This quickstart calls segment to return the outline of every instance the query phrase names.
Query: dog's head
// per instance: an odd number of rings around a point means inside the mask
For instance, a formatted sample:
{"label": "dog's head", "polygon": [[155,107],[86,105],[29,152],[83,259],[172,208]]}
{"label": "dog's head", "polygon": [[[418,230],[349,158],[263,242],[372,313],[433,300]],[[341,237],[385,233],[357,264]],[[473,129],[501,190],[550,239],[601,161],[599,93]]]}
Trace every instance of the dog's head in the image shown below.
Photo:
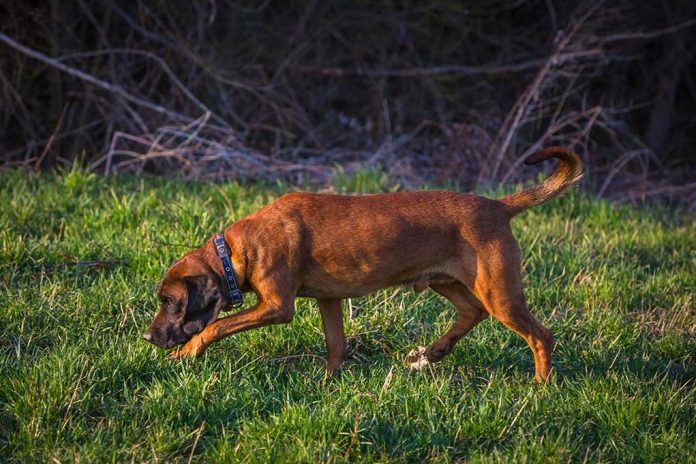
{"label": "dog's head", "polygon": [[167,349],[186,342],[216,319],[220,311],[228,304],[227,299],[222,290],[224,282],[206,261],[194,251],[173,264],[166,273],[158,289],[158,297],[160,301],[160,307],[152,323],[143,335],[146,340],[161,348]]}

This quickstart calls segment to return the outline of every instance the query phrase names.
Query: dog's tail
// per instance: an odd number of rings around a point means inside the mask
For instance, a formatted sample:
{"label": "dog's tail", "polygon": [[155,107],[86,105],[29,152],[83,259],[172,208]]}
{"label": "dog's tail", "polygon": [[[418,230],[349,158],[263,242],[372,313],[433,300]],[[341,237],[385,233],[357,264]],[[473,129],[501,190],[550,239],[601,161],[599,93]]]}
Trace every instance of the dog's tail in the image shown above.
{"label": "dog's tail", "polygon": [[583,174],[582,162],[575,153],[562,147],[549,147],[530,156],[525,160],[525,164],[534,165],[551,158],[557,158],[559,162],[556,172],[542,183],[502,198],[499,201],[508,206],[510,215],[513,216],[525,210],[546,202],[562,194],[580,180]]}

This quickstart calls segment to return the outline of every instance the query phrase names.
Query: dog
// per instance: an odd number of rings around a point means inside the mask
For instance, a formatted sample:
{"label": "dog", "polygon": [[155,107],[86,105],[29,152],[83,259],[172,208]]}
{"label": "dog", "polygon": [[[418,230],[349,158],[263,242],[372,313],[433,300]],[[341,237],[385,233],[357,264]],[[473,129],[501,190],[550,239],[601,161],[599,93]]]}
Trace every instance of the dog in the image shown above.
{"label": "dog", "polygon": [[[224,238],[210,239],[201,247],[174,262],[165,274],[158,291],[161,307],[143,337],[155,345],[165,349],[184,344],[171,355],[175,358],[200,356],[210,344],[235,333],[272,324],[289,323],[293,320],[295,297],[315,297],[321,314],[327,350],[327,370],[335,372],[344,361],[346,350],[341,303],[343,299],[361,296],[388,287],[407,284],[419,292],[430,288],[450,301],[457,309],[458,317],[449,330],[424,351],[428,362],[437,362],[450,353],[457,342],[480,322],[492,316],[524,339],[532,351],[535,363],[535,379],[542,382],[548,380],[552,367],[553,335],[529,311],[524,298],[521,277],[521,252],[510,226],[511,218],[527,209],[544,203],[565,192],[582,177],[582,163],[576,154],[562,147],[549,147],[527,158],[525,164],[537,164],[552,158],[559,160],[556,172],[542,183],[496,200],[474,195],[444,191],[404,192],[358,196],[305,193],[289,193],[226,228]],[[230,308],[240,292],[254,292],[258,298],[256,305],[218,319],[220,312]],[[227,248],[230,259],[224,267],[221,257]]]}

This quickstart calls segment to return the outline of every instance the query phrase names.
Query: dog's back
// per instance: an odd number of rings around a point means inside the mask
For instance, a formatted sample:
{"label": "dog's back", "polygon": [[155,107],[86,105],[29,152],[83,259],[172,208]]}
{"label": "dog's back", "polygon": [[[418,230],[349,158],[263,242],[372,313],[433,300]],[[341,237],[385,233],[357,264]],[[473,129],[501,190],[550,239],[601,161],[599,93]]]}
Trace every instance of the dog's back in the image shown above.
{"label": "dog's back", "polygon": [[243,235],[261,242],[273,241],[284,255],[282,259],[292,263],[302,284],[299,290],[300,295],[343,297],[363,295],[380,288],[427,279],[456,280],[473,284],[479,251],[499,243],[516,243],[510,230],[510,218],[523,210],[551,199],[579,180],[582,170],[578,156],[562,148],[552,146],[527,160],[534,164],[553,157],[560,161],[557,173],[541,184],[498,200],[487,199],[479,196],[446,191],[402,192],[358,196],[306,193],[287,194],[239,223],[245,230]]}

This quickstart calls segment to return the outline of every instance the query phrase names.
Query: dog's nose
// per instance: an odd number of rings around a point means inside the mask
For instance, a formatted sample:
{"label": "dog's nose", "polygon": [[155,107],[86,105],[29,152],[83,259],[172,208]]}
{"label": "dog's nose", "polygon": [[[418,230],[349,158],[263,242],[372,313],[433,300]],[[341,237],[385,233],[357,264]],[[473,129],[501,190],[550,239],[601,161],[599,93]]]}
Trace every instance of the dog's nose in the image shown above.
{"label": "dog's nose", "polygon": [[143,338],[149,342],[152,338],[152,334],[148,331],[147,331],[142,334]]}

